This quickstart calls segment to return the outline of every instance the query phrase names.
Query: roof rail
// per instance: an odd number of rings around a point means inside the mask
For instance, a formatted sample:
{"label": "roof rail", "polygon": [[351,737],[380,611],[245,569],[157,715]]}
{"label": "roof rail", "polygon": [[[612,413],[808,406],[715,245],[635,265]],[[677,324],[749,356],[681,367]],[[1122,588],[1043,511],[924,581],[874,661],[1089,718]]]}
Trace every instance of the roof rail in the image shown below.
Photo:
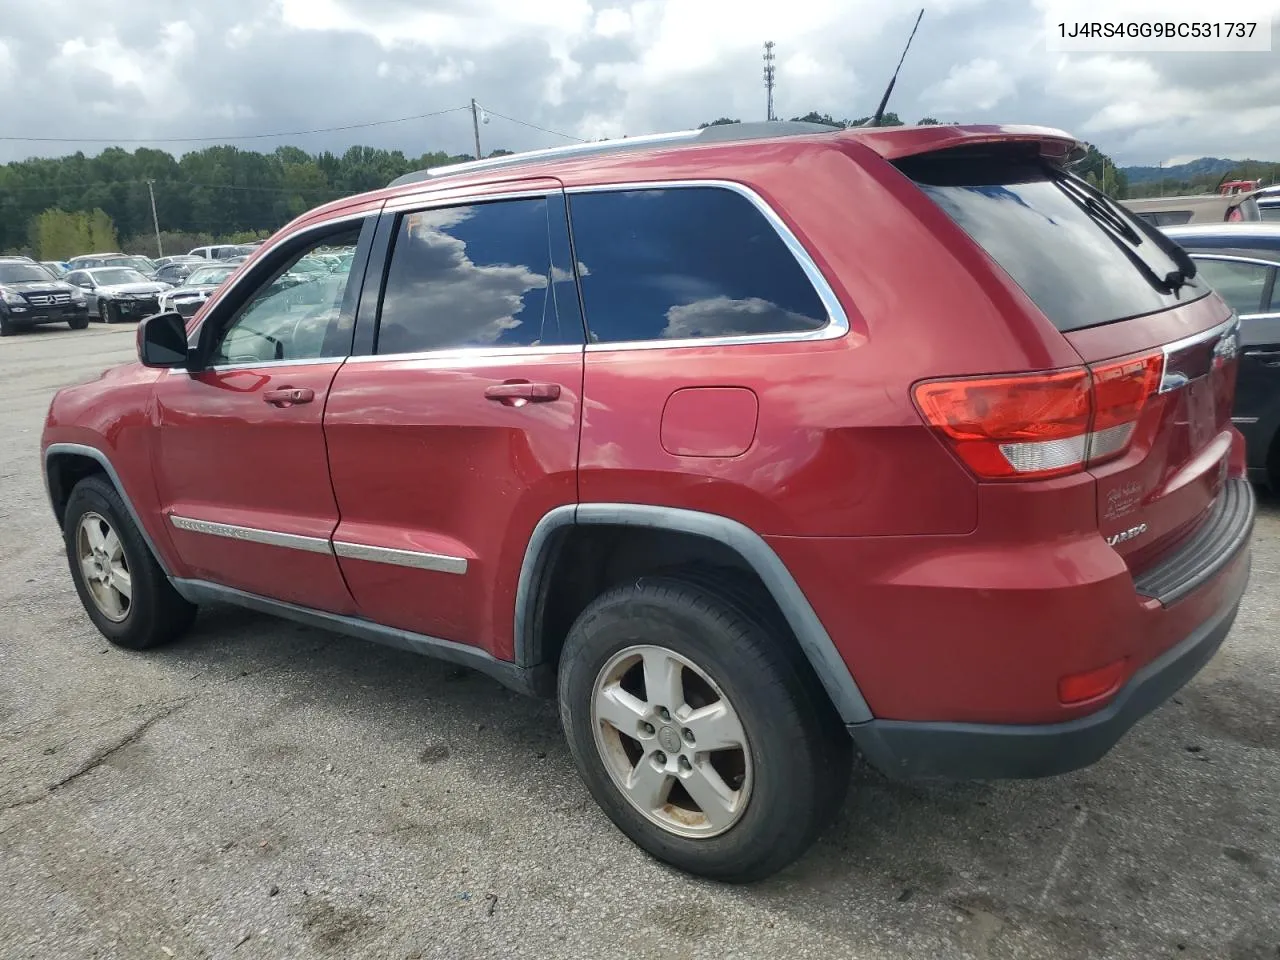
{"label": "roof rail", "polygon": [[727,142],[788,136],[835,133],[842,129],[822,124],[797,121],[765,121],[715,125],[698,129],[646,135],[543,149],[429,168],[406,174],[391,181],[388,186],[393,187],[440,178],[549,161],[569,160],[587,156],[656,149],[668,145]]}

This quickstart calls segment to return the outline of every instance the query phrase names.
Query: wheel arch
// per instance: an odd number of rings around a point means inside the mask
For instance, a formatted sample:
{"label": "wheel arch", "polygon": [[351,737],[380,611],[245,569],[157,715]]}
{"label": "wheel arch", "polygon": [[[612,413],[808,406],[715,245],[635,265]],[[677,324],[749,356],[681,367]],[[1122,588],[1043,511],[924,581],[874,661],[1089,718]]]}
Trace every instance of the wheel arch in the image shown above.
{"label": "wheel arch", "polygon": [[113,486],[123,502],[137,530],[166,577],[173,578],[163,556],[153,541],[110,458],[100,449],[86,444],[59,442],[50,445],[45,449],[42,464],[46,489],[55,517],[59,524],[63,523],[69,499],[75,484],[89,475],[104,475]]}
{"label": "wheel arch", "polygon": [[758,534],[739,522],[723,516],[679,508],[626,503],[591,503],[558,507],[544,515],[532,533],[523,558],[516,594],[514,626],[515,663],[531,669],[548,661],[544,639],[548,598],[567,543],[574,532],[588,527],[619,528],[619,532],[648,530],[700,539],[722,557],[733,558],[760,581],[781,613],[845,724],[862,723],[873,717],[850,671],[809,602],[783,562]]}

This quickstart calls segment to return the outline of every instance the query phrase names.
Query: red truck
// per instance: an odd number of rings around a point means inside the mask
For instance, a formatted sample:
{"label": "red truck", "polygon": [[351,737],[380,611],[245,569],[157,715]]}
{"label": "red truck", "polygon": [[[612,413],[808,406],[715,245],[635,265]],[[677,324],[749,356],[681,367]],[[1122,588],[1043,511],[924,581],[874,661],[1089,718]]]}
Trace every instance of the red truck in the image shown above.
{"label": "red truck", "polygon": [[565,734],[587,787],[618,827],[649,852],[688,871],[735,882],[767,876],[802,854],[842,803],[854,748],[892,777],[1037,777],[1089,765],[1200,669],[1229,632],[1248,578],[1254,503],[1231,414],[1239,320],[1200,280],[1185,252],[1068,172],[1081,144],[1050,128],[990,126],[847,130],[776,123],[732,126],[482,161],[424,173],[305,214],[264,244],[190,319],[160,313],[138,327],[139,360],[55,396],[43,434],[43,467],[77,591],[98,630],[123,647],[146,648],[181,635],[202,603],[227,602],[471,666],[522,692],[558,697]]}

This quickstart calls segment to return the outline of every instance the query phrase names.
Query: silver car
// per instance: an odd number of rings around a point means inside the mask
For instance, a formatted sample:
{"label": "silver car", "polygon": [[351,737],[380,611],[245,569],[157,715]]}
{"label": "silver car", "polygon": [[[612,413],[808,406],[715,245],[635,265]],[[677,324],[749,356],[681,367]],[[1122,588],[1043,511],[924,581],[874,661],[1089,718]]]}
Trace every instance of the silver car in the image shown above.
{"label": "silver car", "polygon": [[161,293],[170,289],[168,284],[148,279],[136,270],[128,267],[107,267],[71,271],[64,280],[84,290],[90,316],[109,323],[141,319],[159,312],[158,298]]}

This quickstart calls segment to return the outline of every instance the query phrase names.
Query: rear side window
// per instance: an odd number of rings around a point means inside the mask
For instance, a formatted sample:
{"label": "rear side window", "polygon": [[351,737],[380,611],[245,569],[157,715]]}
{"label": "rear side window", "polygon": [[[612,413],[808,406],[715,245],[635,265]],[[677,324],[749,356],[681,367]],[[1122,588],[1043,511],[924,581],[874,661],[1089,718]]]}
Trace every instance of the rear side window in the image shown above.
{"label": "rear side window", "polygon": [[586,193],[570,197],[571,219],[584,308],[592,342],[609,343],[810,332],[823,328],[828,322],[828,312],[805,272],[773,226],[748,198],[734,191],[715,187],[678,188]]}
{"label": "rear side window", "polygon": [[1177,263],[1138,227],[1131,214],[1078,180],[1069,179],[1037,158],[999,155],[934,155],[901,160],[898,167],[999,264],[1059,330],[1066,332],[1172,308],[1208,294],[1208,286],[1194,279],[1171,293],[1162,280],[1179,269]]}
{"label": "rear side window", "polygon": [[[468,347],[523,347],[582,343],[582,333],[576,310],[557,310],[557,299],[576,298],[567,264],[553,271],[547,199],[535,198],[431,209],[403,215],[397,229],[382,299],[376,354],[421,352]],[[559,207],[561,235],[564,231],[563,206]]]}
{"label": "rear side window", "polygon": [[1256,314],[1267,308],[1262,302],[1265,295],[1270,293],[1273,268],[1257,264],[1208,258],[1202,259],[1197,258],[1198,270],[1205,280],[1228,304],[1242,315]]}

